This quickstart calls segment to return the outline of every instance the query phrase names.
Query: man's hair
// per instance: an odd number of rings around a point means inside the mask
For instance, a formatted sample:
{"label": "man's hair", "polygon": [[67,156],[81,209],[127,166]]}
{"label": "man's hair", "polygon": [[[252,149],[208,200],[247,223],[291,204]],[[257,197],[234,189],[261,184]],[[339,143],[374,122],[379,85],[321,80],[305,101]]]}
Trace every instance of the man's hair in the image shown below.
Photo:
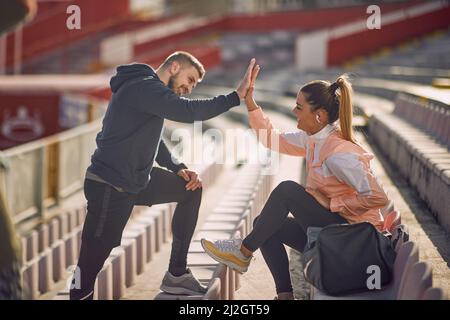
{"label": "man's hair", "polygon": [[187,52],[181,51],[177,51],[168,56],[161,66],[164,68],[166,68],[170,66],[172,62],[176,61],[183,65],[187,63],[194,67],[195,67],[199,74],[199,81],[201,81],[205,74],[205,70],[204,67],[200,61],[191,54]]}

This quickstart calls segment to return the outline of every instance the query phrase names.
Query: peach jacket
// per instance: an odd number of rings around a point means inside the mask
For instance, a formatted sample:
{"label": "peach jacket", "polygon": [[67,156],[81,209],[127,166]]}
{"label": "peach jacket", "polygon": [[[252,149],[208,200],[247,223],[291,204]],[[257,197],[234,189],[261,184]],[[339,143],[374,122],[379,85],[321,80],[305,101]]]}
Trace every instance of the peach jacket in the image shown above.
{"label": "peach jacket", "polygon": [[274,129],[270,121],[260,108],[249,112],[249,124],[254,129],[259,140],[265,147],[284,154],[305,157],[307,170],[306,191],[316,198],[315,193],[319,191],[330,199],[330,210],[341,215],[350,223],[356,223],[364,221],[370,222],[381,231],[383,227],[384,220],[381,210],[390,203],[387,195],[373,173],[370,167],[370,161],[374,156],[366,151],[360,146],[342,138],[337,127],[329,124],[316,134],[308,136],[303,130],[281,133]]}

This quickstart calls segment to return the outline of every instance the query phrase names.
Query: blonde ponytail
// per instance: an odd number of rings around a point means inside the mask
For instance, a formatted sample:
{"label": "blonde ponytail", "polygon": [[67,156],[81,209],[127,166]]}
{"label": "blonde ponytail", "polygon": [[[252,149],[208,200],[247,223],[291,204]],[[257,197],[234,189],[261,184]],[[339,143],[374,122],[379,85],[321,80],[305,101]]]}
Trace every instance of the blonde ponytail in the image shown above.
{"label": "blonde ponytail", "polygon": [[328,123],[332,124],[339,119],[341,135],[344,139],[352,142],[358,144],[353,133],[352,122],[353,116],[352,97],[353,93],[351,84],[346,74],[340,75],[334,83],[322,80],[318,80],[312,81],[302,87],[300,90],[304,95],[306,100],[312,107],[312,111],[313,111],[323,108],[328,114]]}
{"label": "blonde ponytail", "polygon": [[353,93],[352,87],[346,75],[340,75],[336,81],[336,83],[339,88],[340,93],[338,93],[339,105],[339,121],[342,137],[346,140],[357,143],[355,139],[352,125],[353,113],[352,97]]}

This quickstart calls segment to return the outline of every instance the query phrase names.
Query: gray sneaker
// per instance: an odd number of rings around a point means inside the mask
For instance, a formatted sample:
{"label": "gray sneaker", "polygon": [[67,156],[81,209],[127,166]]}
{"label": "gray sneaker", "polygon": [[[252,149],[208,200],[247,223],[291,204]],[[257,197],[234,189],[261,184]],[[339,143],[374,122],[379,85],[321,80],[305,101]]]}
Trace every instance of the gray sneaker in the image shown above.
{"label": "gray sneaker", "polygon": [[187,273],[181,276],[177,277],[173,276],[170,272],[167,271],[162,281],[160,288],[160,290],[166,293],[180,295],[194,295],[205,294],[207,291],[207,287],[202,286],[198,280],[194,276],[188,267]]}

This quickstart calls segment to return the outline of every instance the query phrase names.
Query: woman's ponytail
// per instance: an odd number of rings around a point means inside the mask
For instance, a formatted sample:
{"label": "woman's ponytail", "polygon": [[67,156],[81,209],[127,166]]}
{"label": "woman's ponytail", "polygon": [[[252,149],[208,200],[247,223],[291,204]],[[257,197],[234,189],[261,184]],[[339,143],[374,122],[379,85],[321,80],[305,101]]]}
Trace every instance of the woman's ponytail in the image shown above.
{"label": "woman's ponytail", "polygon": [[338,94],[339,98],[339,121],[342,137],[346,140],[356,143],[353,131],[352,123],[353,115],[353,111],[352,98],[353,92],[351,84],[348,79],[346,75],[341,75],[343,76],[339,76],[335,83],[338,86],[340,93]]}
{"label": "woman's ponytail", "polygon": [[328,123],[331,124],[339,119],[341,135],[344,139],[357,144],[353,131],[352,124],[353,115],[352,98],[353,93],[352,86],[346,74],[339,76],[335,82],[331,83],[327,81],[319,80],[311,81],[300,89],[308,103],[312,106],[312,110],[314,111],[321,108],[325,109],[328,114]]}

